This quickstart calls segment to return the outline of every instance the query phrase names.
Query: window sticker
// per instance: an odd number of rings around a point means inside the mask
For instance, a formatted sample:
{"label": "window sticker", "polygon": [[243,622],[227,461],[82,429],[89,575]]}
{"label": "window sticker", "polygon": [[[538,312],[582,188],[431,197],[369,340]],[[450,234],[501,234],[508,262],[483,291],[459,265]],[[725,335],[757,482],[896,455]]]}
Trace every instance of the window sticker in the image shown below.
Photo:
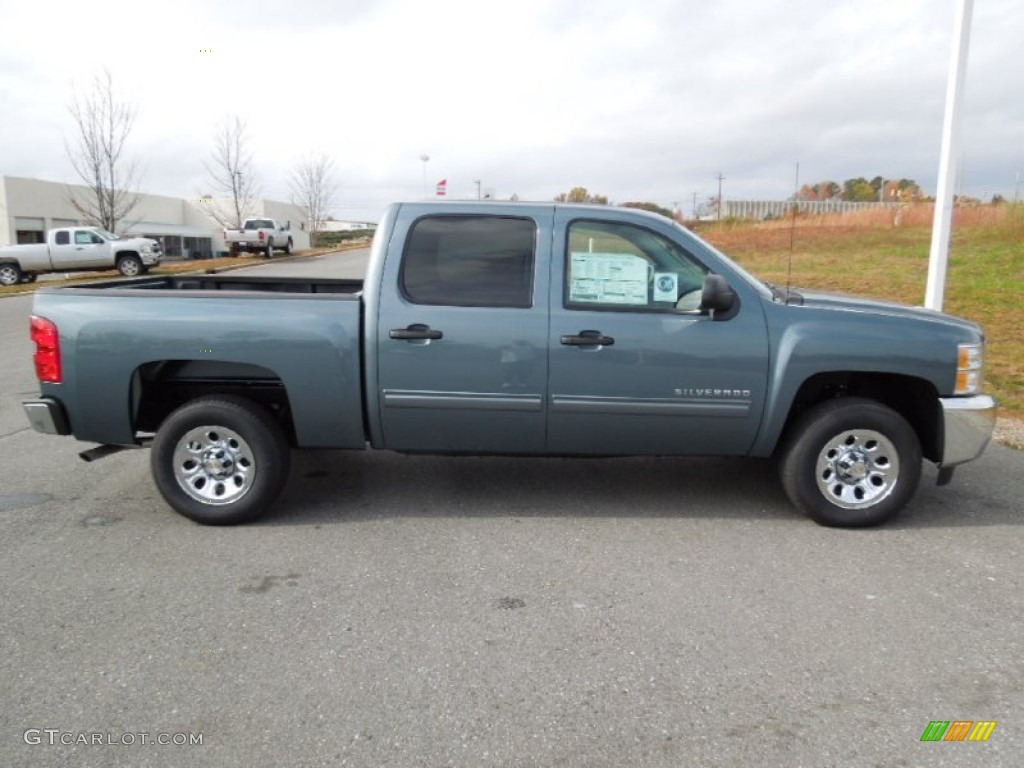
{"label": "window sticker", "polygon": [[656,272],[654,275],[654,292],[653,301],[660,301],[675,302],[678,297],[678,275],[675,273],[668,273]]}
{"label": "window sticker", "polygon": [[645,260],[632,254],[602,253],[581,253],[573,252],[571,257],[569,301],[576,302],[639,305],[646,305],[648,300],[648,283],[649,267]]}

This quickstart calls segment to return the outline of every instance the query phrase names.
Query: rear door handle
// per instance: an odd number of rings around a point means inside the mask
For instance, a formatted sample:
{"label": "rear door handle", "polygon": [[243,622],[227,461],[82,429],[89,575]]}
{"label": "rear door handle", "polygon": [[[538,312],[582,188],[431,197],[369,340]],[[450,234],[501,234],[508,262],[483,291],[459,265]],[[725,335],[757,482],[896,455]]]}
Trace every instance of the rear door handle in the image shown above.
{"label": "rear door handle", "polygon": [[414,324],[402,329],[391,329],[389,332],[389,338],[397,340],[438,340],[443,338],[443,334],[441,331],[432,329],[428,326],[423,324]]}
{"label": "rear door handle", "polygon": [[613,337],[605,336],[599,331],[593,330],[585,330],[576,335],[565,335],[561,336],[561,344],[573,346],[609,346],[614,345],[615,341]]}

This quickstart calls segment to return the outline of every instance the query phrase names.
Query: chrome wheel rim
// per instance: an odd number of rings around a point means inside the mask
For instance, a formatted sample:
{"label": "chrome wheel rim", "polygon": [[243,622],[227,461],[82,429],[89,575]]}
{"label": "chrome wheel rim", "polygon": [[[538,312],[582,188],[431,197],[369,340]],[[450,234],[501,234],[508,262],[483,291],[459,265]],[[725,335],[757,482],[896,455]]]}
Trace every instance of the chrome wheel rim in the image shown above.
{"label": "chrome wheel rim", "polygon": [[138,275],[140,270],[139,263],[132,259],[127,259],[122,262],[120,269],[122,275],[129,277]]}
{"label": "chrome wheel rim", "polygon": [[18,284],[20,277],[18,271],[11,267],[0,266],[0,285],[8,286]]}
{"label": "chrome wheel rim", "polygon": [[187,495],[199,502],[214,505],[222,505],[237,502],[251,489],[256,477],[256,464],[251,448],[241,436],[232,430],[219,426],[200,426],[189,431],[178,441],[173,456],[173,471],[178,484]]}
{"label": "chrome wheel rim", "polygon": [[816,469],[816,477],[819,490],[830,502],[842,508],[853,510],[867,508],[877,504],[889,496],[897,485],[900,469],[898,453],[893,443],[883,434],[872,430],[846,430],[836,435],[827,442],[819,454]]}

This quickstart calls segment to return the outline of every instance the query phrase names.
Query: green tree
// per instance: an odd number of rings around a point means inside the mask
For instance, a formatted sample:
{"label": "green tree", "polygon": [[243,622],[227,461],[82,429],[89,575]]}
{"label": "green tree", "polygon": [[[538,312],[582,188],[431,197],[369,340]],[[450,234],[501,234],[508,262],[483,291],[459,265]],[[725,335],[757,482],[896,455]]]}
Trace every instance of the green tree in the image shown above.
{"label": "green tree", "polygon": [[555,198],[555,202],[570,203],[584,203],[608,205],[608,197],[601,195],[591,195],[585,187],[574,187],[567,193],[560,194]]}
{"label": "green tree", "polygon": [[622,204],[622,207],[631,208],[652,212],[674,220],[675,216],[672,211],[657,204],[652,202],[628,202]]}
{"label": "green tree", "polygon": [[872,202],[877,200],[877,192],[872,186],[872,184],[862,177],[854,179],[847,179],[843,184],[842,200],[850,202]]}

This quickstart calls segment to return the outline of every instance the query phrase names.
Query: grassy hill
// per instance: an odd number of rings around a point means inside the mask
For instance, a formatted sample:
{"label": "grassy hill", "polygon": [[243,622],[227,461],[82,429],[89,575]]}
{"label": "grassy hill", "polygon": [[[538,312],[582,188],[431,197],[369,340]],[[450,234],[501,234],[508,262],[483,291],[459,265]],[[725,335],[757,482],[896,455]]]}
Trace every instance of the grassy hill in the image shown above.
{"label": "grassy hill", "polygon": [[[696,227],[700,234],[763,279],[785,286],[792,252],[790,285],[893,300],[914,305],[923,305],[927,276],[933,207],[922,203],[899,211],[874,211],[855,214],[799,217],[794,221],[749,222],[739,221],[707,222]],[[987,335],[986,391],[999,398],[1002,415],[1024,417],[1024,204],[962,207],[955,212],[944,311],[981,323]]]}

